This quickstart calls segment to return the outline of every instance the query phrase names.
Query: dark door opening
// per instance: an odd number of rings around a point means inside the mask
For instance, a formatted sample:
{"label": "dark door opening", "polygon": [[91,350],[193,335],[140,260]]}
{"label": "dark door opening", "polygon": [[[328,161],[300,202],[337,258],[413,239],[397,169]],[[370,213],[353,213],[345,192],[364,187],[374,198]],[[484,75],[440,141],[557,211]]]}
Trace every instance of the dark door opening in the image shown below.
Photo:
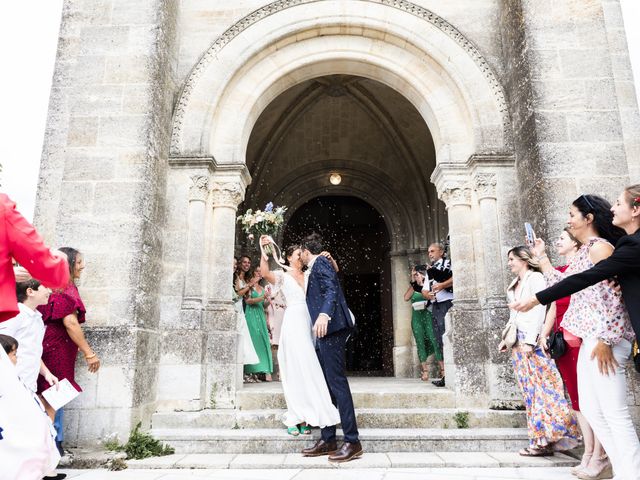
{"label": "dark door opening", "polygon": [[347,348],[347,371],[356,375],[393,376],[393,324],[391,314],[390,262],[389,257],[390,241],[384,219],[372,206],[360,199],[348,196],[323,196],[312,199],[296,210],[289,220],[283,232],[283,246],[297,243],[309,233],[316,232],[322,235],[326,249],[332,253],[340,268],[339,275],[348,305],[356,317],[357,331],[350,339]]}

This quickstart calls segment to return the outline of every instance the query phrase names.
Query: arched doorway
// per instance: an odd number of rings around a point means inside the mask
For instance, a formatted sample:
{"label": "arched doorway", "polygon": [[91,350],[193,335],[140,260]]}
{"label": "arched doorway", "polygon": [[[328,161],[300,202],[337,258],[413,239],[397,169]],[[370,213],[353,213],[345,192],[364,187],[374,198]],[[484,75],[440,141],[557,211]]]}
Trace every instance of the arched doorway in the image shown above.
{"label": "arched doorway", "polygon": [[[283,245],[298,242],[301,235],[317,230],[327,233],[328,246],[344,266],[342,279],[352,310],[363,322],[357,336],[352,339],[348,368],[355,374],[413,377],[419,368],[412,341],[410,306],[403,299],[411,264],[426,263],[426,248],[429,242],[442,240],[447,235],[447,222],[444,204],[438,200],[435,187],[429,180],[435,166],[435,149],[429,128],[415,107],[397,91],[372,79],[350,75],[328,75],[307,80],[282,93],[266,107],[256,122],[247,146],[247,166],[252,178],[240,210],[261,208],[268,202],[289,207],[288,226],[284,233]],[[245,242],[244,236],[239,234],[237,244]],[[331,175],[339,175],[339,181],[332,181]],[[370,251],[358,253],[356,246]]]}
{"label": "arched doorway", "polygon": [[347,371],[356,375],[393,376],[393,323],[391,315],[391,292],[389,252],[390,248],[389,236],[384,220],[376,209],[364,201],[352,196],[320,196],[310,200],[298,208],[291,216],[283,232],[283,245],[295,244],[306,235],[314,231],[322,235],[326,249],[330,251],[339,264],[339,275],[348,304],[356,317],[357,329],[350,339],[347,348]]}
{"label": "arched doorway", "polygon": [[[451,255],[458,277],[465,280],[456,285],[451,356],[445,362],[460,404],[477,404],[502,394],[493,371],[501,371],[504,362],[490,355],[495,323],[504,312],[485,300],[502,295],[505,284],[499,235],[513,236],[512,221],[503,212],[518,211],[518,199],[509,188],[514,176],[510,123],[501,83],[487,59],[463,33],[440,16],[412,2],[390,3],[380,0],[304,0],[300,2],[273,2],[238,21],[210,45],[184,83],[174,113],[170,153],[176,183],[182,185],[202,174],[210,180],[213,211],[207,226],[211,226],[207,293],[211,310],[227,308],[223,304],[230,295],[232,240],[236,208],[261,207],[269,200],[295,209],[308,200],[327,193],[357,196],[374,206],[386,219],[391,241],[394,335],[394,375],[411,375],[410,307],[402,300],[410,264],[424,258],[423,245],[442,238],[443,229],[451,233]],[[262,131],[266,144],[277,145],[280,138],[291,138],[261,122],[269,112],[275,120],[281,116],[272,108],[283,95],[298,93],[316,79],[337,75],[356,76],[381,84],[413,107],[432,138],[433,156],[416,156],[413,163],[402,163],[396,156],[400,149],[388,153],[373,150],[366,137],[354,135],[363,147],[338,155],[320,149],[314,158],[304,150],[256,176],[255,134]],[[292,102],[281,104],[280,114],[310,111],[294,97]],[[333,189],[328,183],[328,170],[337,168],[344,172],[342,184]],[[325,122],[326,139],[332,140],[335,123]],[[217,362],[231,375],[232,359]],[[208,384],[218,379],[219,368],[206,376]],[[393,177],[412,166],[418,169],[399,179]],[[395,129],[384,129],[374,138],[384,138]],[[438,206],[438,217],[423,215]],[[336,98],[351,97],[338,88]],[[427,187],[428,195],[421,194],[417,184]],[[403,103],[391,101],[383,104],[390,108]],[[372,152],[355,159],[353,152]],[[383,158],[387,166],[371,161]],[[271,158],[283,160],[277,151]]]}

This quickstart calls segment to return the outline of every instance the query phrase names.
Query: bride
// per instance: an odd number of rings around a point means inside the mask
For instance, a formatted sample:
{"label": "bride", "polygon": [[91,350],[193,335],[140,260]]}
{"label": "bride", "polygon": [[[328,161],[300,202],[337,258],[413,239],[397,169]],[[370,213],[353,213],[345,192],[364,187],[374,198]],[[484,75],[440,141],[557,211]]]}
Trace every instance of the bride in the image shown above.
{"label": "bride", "polygon": [[[304,278],[300,256],[301,250],[297,245],[286,249],[285,257],[291,267],[286,273],[279,270],[270,272],[267,255],[262,254],[260,266],[263,278],[281,290],[286,304],[281,330],[280,345],[278,351],[281,381],[288,409],[283,418],[289,434],[294,435],[311,433],[309,425],[322,427],[339,424],[340,420],[338,411],[332,402],[329,392],[315,349],[311,326],[311,319],[307,308]],[[260,242],[263,247],[273,241],[267,236],[262,236]]]}

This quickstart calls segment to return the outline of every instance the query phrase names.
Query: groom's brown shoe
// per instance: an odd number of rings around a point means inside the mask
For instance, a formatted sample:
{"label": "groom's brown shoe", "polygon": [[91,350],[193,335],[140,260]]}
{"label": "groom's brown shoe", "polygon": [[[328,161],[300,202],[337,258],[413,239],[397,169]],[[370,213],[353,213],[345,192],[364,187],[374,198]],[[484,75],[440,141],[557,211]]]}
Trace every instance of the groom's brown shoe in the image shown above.
{"label": "groom's brown shoe", "polygon": [[306,457],[313,457],[325,455],[329,455],[333,454],[337,452],[337,444],[335,440],[332,442],[326,442],[320,438],[313,447],[306,448],[302,450],[302,455]]}
{"label": "groom's brown shoe", "polygon": [[333,463],[338,463],[347,462],[353,459],[361,457],[363,454],[363,450],[360,441],[353,443],[345,442],[342,446],[339,451],[329,456],[329,461]]}

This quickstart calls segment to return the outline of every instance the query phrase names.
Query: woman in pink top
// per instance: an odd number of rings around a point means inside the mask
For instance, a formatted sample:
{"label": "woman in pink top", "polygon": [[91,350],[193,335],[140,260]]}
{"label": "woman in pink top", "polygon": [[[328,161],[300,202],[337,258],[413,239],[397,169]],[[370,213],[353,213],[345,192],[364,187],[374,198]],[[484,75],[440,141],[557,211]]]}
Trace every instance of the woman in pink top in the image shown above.
{"label": "woman in pink top", "polygon": [[[611,462],[605,457],[591,459],[586,468],[577,473],[580,479],[610,478],[612,466],[618,479],[636,479],[640,468],[640,443],[634,428],[626,401],[627,391],[625,365],[630,358],[631,346],[634,336],[627,311],[618,294],[604,281],[572,295],[561,325],[563,329],[582,339],[577,365],[578,383],[581,410],[608,454]],[[612,225],[611,205],[603,198],[593,195],[581,195],[570,207],[568,224],[572,233],[583,245],[572,259],[565,273],[561,273],[553,268],[545,252],[545,243],[540,239],[536,239],[534,250],[548,284],[555,284],[566,276],[584,271],[611,255],[615,243],[625,232]]]}

